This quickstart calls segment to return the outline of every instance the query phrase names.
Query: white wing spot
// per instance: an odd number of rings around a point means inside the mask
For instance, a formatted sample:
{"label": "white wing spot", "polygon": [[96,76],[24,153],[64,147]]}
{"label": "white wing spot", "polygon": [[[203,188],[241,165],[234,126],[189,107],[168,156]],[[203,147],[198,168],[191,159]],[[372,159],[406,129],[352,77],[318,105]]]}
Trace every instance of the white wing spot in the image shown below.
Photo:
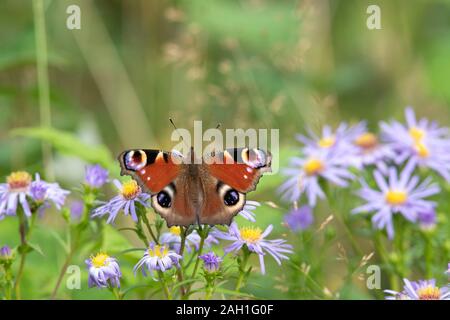
{"label": "white wing spot", "polygon": [[248,176],[246,175],[244,175],[244,179],[248,179]]}
{"label": "white wing spot", "polygon": [[146,172],[146,170],[144,168],[142,171],[141,169],[141,173],[143,176]]}
{"label": "white wing spot", "polygon": [[252,173],[253,169],[249,167],[246,168],[247,172]]}
{"label": "white wing spot", "polygon": [[151,179],[149,175],[146,179],[147,181],[151,181],[149,180]]}

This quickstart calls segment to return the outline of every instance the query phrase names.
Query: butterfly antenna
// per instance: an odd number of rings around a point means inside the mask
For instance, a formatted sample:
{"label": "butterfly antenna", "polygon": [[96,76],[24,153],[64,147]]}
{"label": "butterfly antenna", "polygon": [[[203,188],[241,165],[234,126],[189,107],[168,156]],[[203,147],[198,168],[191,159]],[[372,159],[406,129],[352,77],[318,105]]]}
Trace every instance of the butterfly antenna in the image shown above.
{"label": "butterfly antenna", "polygon": [[182,135],[181,136],[180,132],[178,132],[178,128],[177,127],[172,119],[173,118],[169,118],[170,123],[171,123],[174,128],[178,133],[181,139],[181,140],[186,146],[187,148],[188,146],[188,149],[192,147],[188,145],[189,144],[185,142]]}
{"label": "butterfly antenna", "polygon": [[216,127],[216,129],[219,129],[221,125],[221,123],[218,123]]}
{"label": "butterfly antenna", "polygon": [[[173,118],[169,118],[169,120],[172,125],[177,132],[178,130],[178,129],[174,123],[175,122],[171,119]],[[183,136],[179,134],[181,138],[182,141],[184,141],[183,137],[181,137]]]}

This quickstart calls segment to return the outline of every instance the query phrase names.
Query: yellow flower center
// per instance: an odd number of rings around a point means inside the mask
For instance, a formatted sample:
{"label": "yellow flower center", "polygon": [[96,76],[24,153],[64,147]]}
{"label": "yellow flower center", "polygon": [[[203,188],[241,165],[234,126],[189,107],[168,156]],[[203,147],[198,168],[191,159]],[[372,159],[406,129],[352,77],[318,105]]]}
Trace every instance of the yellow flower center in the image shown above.
{"label": "yellow flower center", "polygon": [[414,147],[414,148],[419,156],[423,158],[424,158],[428,157],[430,153],[429,150],[423,142],[417,142]]}
{"label": "yellow flower center", "polygon": [[23,191],[27,189],[31,183],[32,179],[31,175],[28,173],[24,171],[19,171],[11,173],[6,179],[10,190],[15,191]]}
{"label": "yellow flower center", "polygon": [[436,287],[429,285],[429,286],[422,288],[418,289],[417,292],[418,295],[420,300],[439,300],[441,295],[440,289]]}
{"label": "yellow flower center", "polygon": [[137,181],[132,180],[124,183],[123,182],[121,193],[124,198],[128,200],[131,200],[135,198],[140,192],[141,191],[140,188],[136,182]]}
{"label": "yellow flower center", "polygon": [[413,139],[416,142],[420,142],[425,136],[425,131],[421,129],[416,127],[413,127],[409,129],[409,134]]}
{"label": "yellow flower center", "polygon": [[91,258],[91,262],[94,267],[99,268],[107,265],[107,261],[106,260],[110,257],[106,254],[104,253],[99,253],[92,257]]}
{"label": "yellow flower center", "polygon": [[358,146],[364,149],[370,149],[374,147],[378,144],[378,140],[376,136],[372,133],[368,132],[361,135],[355,139],[354,143]]}
{"label": "yellow flower center", "polygon": [[148,254],[152,257],[164,258],[168,253],[168,247],[164,246],[156,245],[152,248],[154,249],[150,248],[148,250]]}
{"label": "yellow flower center", "polygon": [[400,205],[404,204],[407,200],[407,194],[405,191],[397,190],[389,190],[386,195],[386,200],[389,204],[394,205]]}
{"label": "yellow flower center", "polygon": [[170,232],[175,235],[179,236],[181,233],[181,228],[178,226],[174,226],[169,228],[169,232]]}
{"label": "yellow flower center", "polygon": [[307,175],[311,176],[321,172],[324,168],[324,164],[321,160],[315,159],[310,159],[304,163],[304,171],[305,171]]}
{"label": "yellow flower center", "polygon": [[333,146],[335,144],[336,140],[334,136],[328,136],[330,137],[325,137],[321,138],[318,142],[319,147],[324,148],[329,148]]}
{"label": "yellow flower center", "polygon": [[242,227],[240,230],[240,234],[242,239],[247,242],[250,243],[254,243],[258,242],[261,238],[262,231],[260,228],[250,227]]}

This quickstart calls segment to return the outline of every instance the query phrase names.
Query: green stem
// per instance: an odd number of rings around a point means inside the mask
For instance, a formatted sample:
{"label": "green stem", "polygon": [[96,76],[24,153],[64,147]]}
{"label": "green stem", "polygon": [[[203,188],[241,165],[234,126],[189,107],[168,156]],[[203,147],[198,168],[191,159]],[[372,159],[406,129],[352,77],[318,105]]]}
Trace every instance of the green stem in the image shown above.
{"label": "green stem", "polygon": [[58,291],[63,279],[67,269],[75,253],[78,249],[80,245],[79,243],[82,233],[87,227],[89,224],[89,213],[93,206],[93,201],[89,201],[90,197],[93,194],[89,193],[85,195],[85,205],[81,221],[76,229],[72,238],[72,230],[69,224],[69,233],[70,237],[68,242],[70,243],[70,249],[68,254],[61,269],[55,286],[52,292],[51,299],[55,299]]}
{"label": "green stem", "polygon": [[168,300],[172,300],[172,297],[170,291],[164,278],[164,275],[162,271],[158,270],[158,275],[163,288],[163,290],[167,299]]}
{"label": "green stem", "polygon": [[52,292],[51,298],[52,300],[56,298],[57,293],[60,286],[64,277],[66,271],[72,258],[75,251],[75,248],[71,248],[71,249],[68,255],[67,256],[65,261],[61,269],[55,286]]}
{"label": "green stem", "polygon": [[200,260],[199,256],[202,254],[203,249],[206,237],[207,237],[208,233],[208,227],[204,227],[206,228],[202,230],[200,226],[199,232],[201,238],[197,255],[197,258],[195,263],[193,272],[191,278],[195,278],[198,268]]}
{"label": "green stem", "polygon": [[19,267],[16,277],[14,285],[14,289],[17,301],[21,299],[20,283],[22,279],[27,255],[29,250],[28,246],[27,239],[35,221],[35,217],[36,213],[32,211],[31,226],[26,224],[28,224],[27,218],[21,209],[17,213],[19,220],[19,229],[21,245],[20,255],[21,255]]}
{"label": "green stem", "polygon": [[[186,228],[180,227],[181,231],[181,243],[179,255],[183,256],[185,248],[187,232],[188,232],[188,227]],[[180,283],[184,281],[183,270],[184,272],[183,263],[181,260],[177,273],[178,273],[178,280]],[[186,293],[186,289],[184,286],[180,286],[180,291],[181,299],[185,298]]]}
{"label": "green stem", "polygon": [[236,284],[235,291],[239,292],[242,285],[245,277],[247,273],[246,267],[250,256],[250,252],[247,250],[243,250],[244,254],[243,259],[239,267],[239,271],[240,273]]}
{"label": "green stem", "polygon": [[153,240],[156,244],[159,244],[158,239],[155,235],[148,220],[145,211],[142,215],[142,219],[149,233]]}
{"label": "green stem", "polygon": [[424,251],[425,258],[425,272],[427,279],[431,279],[433,277],[432,273],[433,257],[433,252],[432,239],[431,239],[429,234],[424,232],[423,237],[424,235],[425,245],[425,253]]}
{"label": "green stem", "polygon": [[394,271],[394,267],[391,264],[389,256],[382,242],[381,237],[381,232],[377,230],[374,236],[374,240],[375,250],[379,257],[381,258],[382,262],[391,268],[389,275],[390,288],[393,290],[398,291],[399,287],[399,286],[396,275]]}
{"label": "green stem", "polygon": [[[49,85],[48,66],[47,45],[45,21],[44,2],[43,0],[33,0],[33,9],[35,29],[36,58],[37,68],[37,75],[39,95],[40,120],[42,127],[51,127],[51,113],[50,102]],[[50,180],[54,180],[53,164],[50,144],[43,142],[42,146],[43,154],[43,160],[46,165],[47,170],[46,173],[46,177]]]}
{"label": "green stem", "polygon": [[117,287],[113,287],[111,288],[111,287],[109,288],[112,293],[114,296],[116,300],[121,300],[123,299],[123,295]]}

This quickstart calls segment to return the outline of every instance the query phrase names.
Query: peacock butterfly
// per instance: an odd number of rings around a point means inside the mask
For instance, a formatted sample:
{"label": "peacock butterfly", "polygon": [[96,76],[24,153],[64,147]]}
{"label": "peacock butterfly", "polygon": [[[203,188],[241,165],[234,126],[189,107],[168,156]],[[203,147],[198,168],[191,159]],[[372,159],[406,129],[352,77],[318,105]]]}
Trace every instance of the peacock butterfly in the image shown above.
{"label": "peacock butterfly", "polygon": [[195,161],[195,155],[192,147],[189,156],[183,157],[179,152],[167,152],[156,150],[128,150],[121,153],[118,158],[121,166],[121,175],[129,175],[136,180],[143,190],[151,195],[151,205],[166,221],[168,226],[186,226],[194,224],[230,224],[233,218],[244,207],[246,194],[254,190],[262,174],[271,171],[271,154],[260,149],[238,148],[226,150],[220,153],[212,153],[200,161]]}

